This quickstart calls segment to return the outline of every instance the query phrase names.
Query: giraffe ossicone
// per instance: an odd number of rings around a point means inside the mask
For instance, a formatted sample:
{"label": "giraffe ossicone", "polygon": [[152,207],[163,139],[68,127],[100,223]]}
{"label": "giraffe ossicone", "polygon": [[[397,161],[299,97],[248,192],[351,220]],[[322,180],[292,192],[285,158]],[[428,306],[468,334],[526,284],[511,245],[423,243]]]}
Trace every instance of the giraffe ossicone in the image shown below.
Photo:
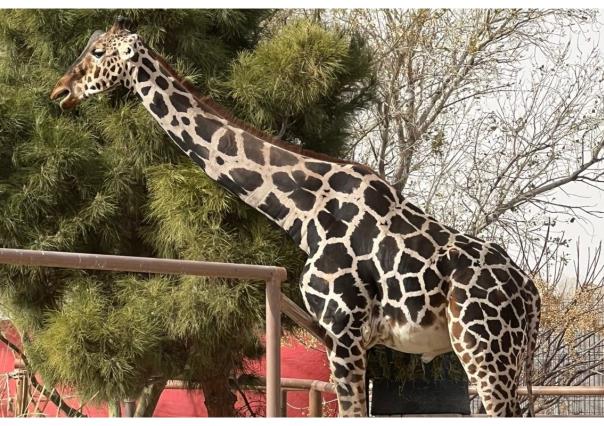
{"label": "giraffe ossicone", "polygon": [[529,384],[540,316],[540,298],[533,281],[517,266],[500,246],[459,232],[442,224],[408,201],[391,186],[364,165],[309,154],[259,135],[232,118],[206,99],[202,98],[173,71],[158,54],[146,46],[139,36],[128,31],[121,20],[105,32],[95,32],[80,56],[59,81],[51,94],[52,99],[61,98],[61,108],[71,108],[87,97],[122,85],[136,93],[150,113],[178,146],[214,180],[284,229],[308,256],[301,278],[301,289],[307,309],[326,331],[327,351],[333,378],[336,384],[340,416],[366,416],[365,375],[368,348],[380,344],[404,352],[421,354],[424,361],[453,350],[459,358],[471,382],[476,385],[487,414],[496,415],[520,415],[518,388],[522,367]]}

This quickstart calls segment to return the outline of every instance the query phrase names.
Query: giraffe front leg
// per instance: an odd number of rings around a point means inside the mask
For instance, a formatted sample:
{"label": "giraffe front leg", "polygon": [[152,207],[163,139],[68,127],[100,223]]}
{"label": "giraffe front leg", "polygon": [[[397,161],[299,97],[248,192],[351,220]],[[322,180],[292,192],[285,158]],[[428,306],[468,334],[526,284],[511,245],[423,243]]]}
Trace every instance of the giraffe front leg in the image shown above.
{"label": "giraffe front leg", "polygon": [[[366,366],[366,341],[361,330],[369,317],[369,308],[362,285],[349,273],[342,273],[335,278],[320,271],[316,267],[314,258],[310,257],[301,278],[301,288],[306,307],[326,332],[326,350],[330,366],[332,379],[336,386],[340,416],[366,416],[365,372]],[[327,279],[333,280],[331,284]]]}
{"label": "giraffe front leg", "polygon": [[365,351],[361,349],[360,342],[356,342],[351,346],[344,346],[343,342],[334,340],[333,348],[328,350],[328,357],[331,369],[332,379],[336,386],[340,417],[367,417],[366,400],[365,377],[367,355]]}

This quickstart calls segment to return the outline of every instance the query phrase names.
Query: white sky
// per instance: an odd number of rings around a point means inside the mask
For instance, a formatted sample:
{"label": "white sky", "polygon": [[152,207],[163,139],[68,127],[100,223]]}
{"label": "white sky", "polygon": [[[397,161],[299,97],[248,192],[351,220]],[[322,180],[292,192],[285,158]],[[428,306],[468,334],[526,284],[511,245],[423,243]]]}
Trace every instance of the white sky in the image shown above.
{"label": "white sky", "polygon": [[[577,261],[577,243],[580,251],[580,265],[584,264],[589,250],[593,251],[599,244],[603,244],[604,234],[604,214],[601,218],[587,217],[582,220],[575,220],[572,224],[567,219],[559,221],[556,227],[558,231],[564,231],[565,237],[573,240],[566,252],[573,263]],[[596,210],[604,211],[604,183],[596,184],[600,188],[595,188],[586,184],[578,182],[573,182],[553,191],[550,197],[556,197],[556,202],[578,205],[585,205]],[[586,32],[584,37],[577,37],[578,43],[578,48],[587,51],[590,46],[599,46],[601,57],[604,58],[604,9],[599,9],[599,24],[592,27],[590,31]],[[566,270],[566,274],[574,277],[574,265],[570,264]]]}

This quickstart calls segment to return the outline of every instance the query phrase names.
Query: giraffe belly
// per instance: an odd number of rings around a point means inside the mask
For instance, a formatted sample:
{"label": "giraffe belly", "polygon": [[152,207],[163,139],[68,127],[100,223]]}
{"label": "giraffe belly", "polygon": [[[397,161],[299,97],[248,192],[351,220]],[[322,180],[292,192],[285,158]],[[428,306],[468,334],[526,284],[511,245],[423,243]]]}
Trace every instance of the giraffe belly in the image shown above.
{"label": "giraffe belly", "polygon": [[422,361],[427,362],[431,361],[437,355],[448,352],[452,350],[449,334],[446,325],[439,323],[434,324],[426,328],[421,327],[417,324],[413,323],[407,323],[402,325],[396,324],[389,326],[389,331],[381,343],[391,348],[402,352],[416,354],[422,354]]}

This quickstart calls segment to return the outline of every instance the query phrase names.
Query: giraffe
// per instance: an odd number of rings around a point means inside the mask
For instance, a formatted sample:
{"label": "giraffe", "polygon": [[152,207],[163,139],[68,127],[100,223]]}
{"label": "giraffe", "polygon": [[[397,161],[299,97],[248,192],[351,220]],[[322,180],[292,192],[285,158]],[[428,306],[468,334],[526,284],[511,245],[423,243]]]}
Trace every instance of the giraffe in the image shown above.
{"label": "giraffe", "polygon": [[68,110],[92,95],[110,90],[121,84],[138,95],[144,106],[175,143],[212,179],[282,228],[308,256],[301,277],[300,286],[306,308],[325,331],[327,354],[342,416],[366,416],[365,374],[368,349],[379,344],[404,352],[420,354],[423,362],[429,362],[437,355],[453,351],[460,360],[471,383],[476,385],[487,414],[494,416],[520,415],[517,387],[523,367],[530,395],[530,376],[540,317],[540,298],[533,281],[512,260],[501,246],[462,233],[437,221],[410,202],[368,167],[312,153],[266,136],[231,116],[208,98],[202,97],[136,34],[127,30],[124,19],[118,18],[109,31],[95,31],[82,53],[57,83],[51,94],[51,100],[60,99],[60,107]]}

